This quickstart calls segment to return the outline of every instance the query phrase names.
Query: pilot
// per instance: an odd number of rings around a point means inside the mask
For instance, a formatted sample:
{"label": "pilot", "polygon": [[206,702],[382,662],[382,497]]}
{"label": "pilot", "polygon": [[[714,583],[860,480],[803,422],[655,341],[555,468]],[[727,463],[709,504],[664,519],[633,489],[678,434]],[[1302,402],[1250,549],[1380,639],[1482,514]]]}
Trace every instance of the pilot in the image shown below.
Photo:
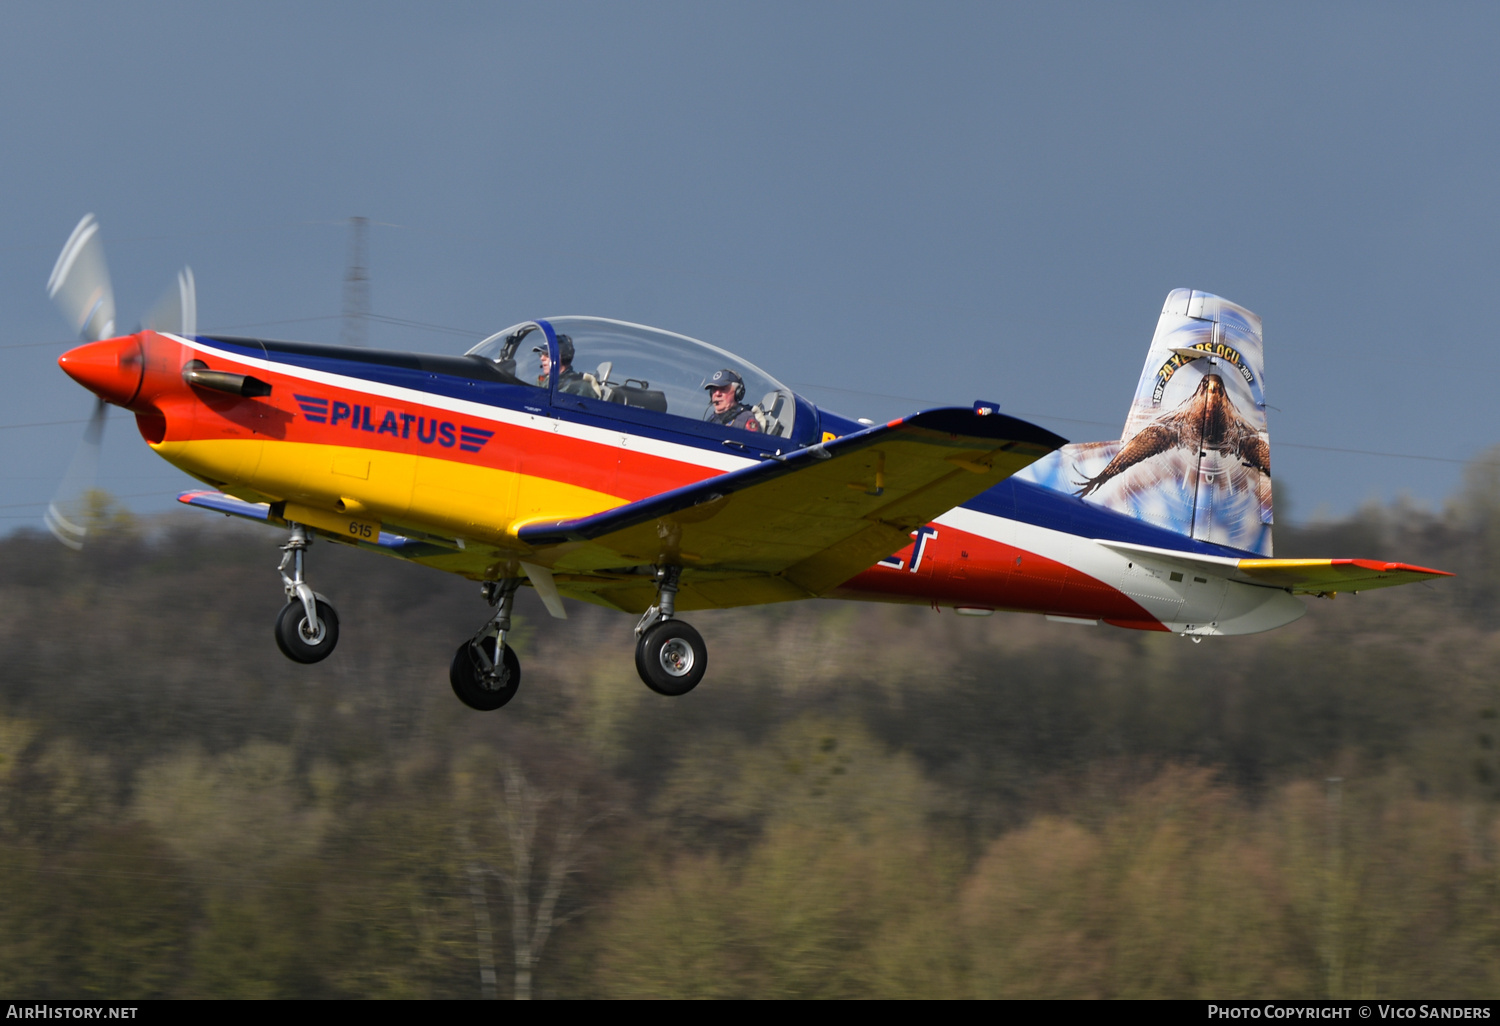
{"label": "pilot", "polygon": [[[586,377],[571,366],[576,352],[571,337],[565,334],[558,334],[557,339],[560,361],[558,380],[558,391],[565,393],[594,398],[598,398],[598,391]],[[538,385],[548,387],[551,368],[550,354],[546,346],[535,346],[532,351],[540,354],[541,372],[538,377]]]}
{"label": "pilot", "polygon": [[724,369],[716,372],[705,381],[702,387],[708,390],[712,411],[707,419],[711,422],[759,433],[761,428],[751,407],[743,403],[745,388],[742,378],[734,370]]}

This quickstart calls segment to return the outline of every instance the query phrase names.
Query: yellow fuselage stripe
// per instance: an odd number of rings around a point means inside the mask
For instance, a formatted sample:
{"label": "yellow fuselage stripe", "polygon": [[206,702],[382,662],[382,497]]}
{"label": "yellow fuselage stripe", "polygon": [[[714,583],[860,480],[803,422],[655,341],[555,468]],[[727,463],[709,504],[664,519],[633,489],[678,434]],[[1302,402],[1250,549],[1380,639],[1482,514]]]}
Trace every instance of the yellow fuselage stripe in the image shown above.
{"label": "yellow fuselage stripe", "polygon": [[521,547],[510,533],[512,525],[542,516],[560,519],[583,516],[621,505],[622,498],[564,481],[417,454],[291,441],[251,439],[204,439],[158,442],[151,447],[169,463],[251,501],[291,501],[334,512],[340,500],[357,502],[370,518],[508,547]]}

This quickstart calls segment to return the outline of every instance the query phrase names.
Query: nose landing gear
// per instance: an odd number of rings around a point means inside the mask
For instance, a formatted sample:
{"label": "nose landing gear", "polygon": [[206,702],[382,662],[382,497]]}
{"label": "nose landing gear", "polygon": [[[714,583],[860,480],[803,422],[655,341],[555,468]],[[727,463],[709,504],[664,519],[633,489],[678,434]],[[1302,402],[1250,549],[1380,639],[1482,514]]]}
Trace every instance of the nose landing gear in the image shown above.
{"label": "nose landing gear", "polygon": [[278,647],[289,659],[306,664],[319,662],[331,654],[338,641],[339,623],[337,615],[331,604],[315,593],[304,579],[304,556],[313,539],[302,525],[293,523],[290,539],[282,549],[284,554],[279,567],[287,602],[276,619],[275,634]]}
{"label": "nose landing gear", "polygon": [[658,602],[648,609],[637,626],[636,666],[643,683],[659,694],[675,697],[688,693],[700,682],[707,668],[706,646],[700,633],[690,625],[674,618],[675,602],[681,567],[667,566],[658,568]]}
{"label": "nose landing gear", "polygon": [[515,591],[521,582],[521,578],[508,578],[497,582],[485,582],[482,586],[484,597],[496,610],[494,616],[469,640],[460,645],[450,666],[450,682],[456,695],[463,703],[476,710],[489,711],[502,707],[513,698],[519,687],[521,672],[516,654],[505,642],[506,633],[510,630]]}

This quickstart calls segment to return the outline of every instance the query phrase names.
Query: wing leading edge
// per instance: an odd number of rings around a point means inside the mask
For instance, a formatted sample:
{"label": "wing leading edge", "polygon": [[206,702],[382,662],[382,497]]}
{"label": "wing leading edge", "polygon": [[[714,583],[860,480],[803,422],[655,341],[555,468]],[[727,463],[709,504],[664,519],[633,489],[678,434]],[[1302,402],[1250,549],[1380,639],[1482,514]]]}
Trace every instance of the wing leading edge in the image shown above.
{"label": "wing leading edge", "polygon": [[1064,439],[1030,423],[983,409],[944,408],[926,411],[801,450],[796,453],[586,517],[525,524],[515,532],[554,571],[561,586],[622,609],[645,609],[655,587],[637,568],[663,564],[683,566],[681,608],[730,606],[817,597],[909,543],[910,531],[982,492],[1065,443]]}

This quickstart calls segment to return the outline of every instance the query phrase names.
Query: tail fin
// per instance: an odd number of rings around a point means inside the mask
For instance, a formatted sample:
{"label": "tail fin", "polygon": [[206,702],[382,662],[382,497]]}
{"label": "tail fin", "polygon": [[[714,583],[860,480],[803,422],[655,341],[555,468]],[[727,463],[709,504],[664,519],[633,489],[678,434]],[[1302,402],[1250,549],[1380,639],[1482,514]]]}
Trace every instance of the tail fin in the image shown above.
{"label": "tail fin", "polygon": [[1272,556],[1272,493],[1263,376],[1263,343],[1260,317],[1235,303],[1201,292],[1178,288],[1167,296],[1120,442],[1072,443],[1018,475],[1185,536]]}

